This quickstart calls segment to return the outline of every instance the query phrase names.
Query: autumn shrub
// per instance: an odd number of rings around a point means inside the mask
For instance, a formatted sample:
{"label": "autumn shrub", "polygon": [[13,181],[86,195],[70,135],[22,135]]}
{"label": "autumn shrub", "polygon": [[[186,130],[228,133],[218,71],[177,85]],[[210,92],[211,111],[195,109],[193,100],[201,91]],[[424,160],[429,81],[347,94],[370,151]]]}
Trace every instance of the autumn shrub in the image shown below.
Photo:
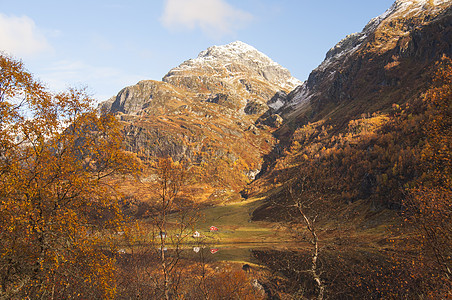
{"label": "autumn shrub", "polygon": [[114,260],[101,250],[110,247],[105,237],[122,226],[116,191],[106,180],[110,175],[131,173],[137,168],[134,156],[122,150],[122,142],[118,124],[115,118],[109,115],[98,115],[92,105],[93,101],[83,90],[70,89],[66,92],[55,94],[49,92],[25,70],[22,63],[2,54],[0,58],[0,266],[0,298],[113,298],[116,291],[114,276]]}

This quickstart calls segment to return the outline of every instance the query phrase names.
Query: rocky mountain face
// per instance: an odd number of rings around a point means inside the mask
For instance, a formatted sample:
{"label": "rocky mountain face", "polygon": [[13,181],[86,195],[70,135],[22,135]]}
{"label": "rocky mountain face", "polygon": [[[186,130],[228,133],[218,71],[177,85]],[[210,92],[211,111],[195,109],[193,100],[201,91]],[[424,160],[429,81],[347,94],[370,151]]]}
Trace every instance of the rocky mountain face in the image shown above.
{"label": "rocky mountain face", "polygon": [[[412,171],[419,166],[419,158],[425,138],[422,128],[422,95],[433,85],[437,64],[452,56],[452,2],[448,0],[397,0],[385,13],[371,20],[361,32],[349,35],[328,51],[325,59],[309,76],[308,80],[286,95],[282,93],[275,95],[268,105],[274,108],[273,113],[283,118],[282,124],[273,134],[280,140],[265,160],[262,176],[248,187],[249,195],[261,194],[264,188],[271,194],[269,201],[253,213],[254,220],[285,220],[287,212],[280,210],[288,197],[284,187],[289,181],[298,182],[302,188],[308,185],[304,183],[309,180],[309,187],[318,186],[310,193],[336,203],[351,203],[360,200],[368,204],[380,203],[380,207],[399,209],[404,195],[398,195],[397,191],[403,193],[403,186],[409,186],[408,181],[418,179],[420,171]],[[410,152],[414,155],[402,163],[404,154]],[[390,149],[394,143],[400,143],[398,148]]]}
{"label": "rocky mountain face", "polygon": [[[436,86],[433,78],[437,63],[449,61],[444,56],[452,57],[452,2],[448,0],[397,0],[385,13],[369,22],[361,32],[349,35],[328,51],[325,59],[302,84],[290,76],[289,72],[252,47],[240,42],[210,48],[168,72],[161,81],[142,81],[119,92],[117,96],[102,104],[102,110],[116,114],[123,121],[126,147],[145,161],[170,154],[175,160],[191,161],[191,186],[199,187],[193,194],[216,204],[241,196],[259,199],[253,211],[248,211],[252,221],[278,222],[284,235],[313,245],[313,251],[302,247],[297,251],[254,251],[254,256],[268,265],[270,269],[291,279],[293,284],[281,284],[284,289],[293,285],[295,294],[300,294],[300,287],[310,286],[314,289],[303,294],[315,299],[317,292],[312,280],[299,275],[318,267],[326,289],[326,296],[333,299],[361,295],[365,298],[407,298],[431,296],[430,290],[437,290],[436,278],[431,271],[443,268],[431,263],[439,257],[430,253],[432,261],[415,249],[420,228],[401,220],[411,214],[400,214],[407,200],[413,201],[412,188],[424,184],[428,189],[444,179],[448,184],[431,193],[420,186],[422,204],[414,207],[414,214],[424,210],[422,217],[432,212],[432,228],[441,228],[448,214],[447,197],[450,193],[450,154],[450,67],[447,78],[433,94],[438,94],[437,102],[430,102],[421,95]],[[322,264],[313,267],[306,264],[318,255]],[[446,251],[451,249],[445,241]]]}
{"label": "rocky mountain face", "polygon": [[[123,123],[127,149],[136,153],[142,160],[151,160],[168,154],[176,160],[189,160],[196,166],[213,187],[230,187],[238,191],[260,171],[263,155],[271,151],[274,143],[272,133],[282,122],[281,117],[268,112],[275,101],[275,97],[286,95],[301,82],[291,76],[288,70],[282,67],[254,48],[244,43],[238,41],[227,45],[211,47],[199,54],[197,58],[188,60],[168,72],[161,81],[145,80],[121,90],[118,95],[101,104],[101,110],[117,114]],[[260,123],[255,121],[265,114]]]}
{"label": "rocky mountain face", "polygon": [[292,90],[302,82],[292,77],[288,70],[284,68],[256,49],[239,41],[227,45],[211,47],[199,54],[197,58],[188,60],[168,72],[161,81],[142,81],[136,85],[121,90],[118,95],[102,104],[103,109],[113,113],[119,112],[130,115],[154,114],[156,107],[169,106],[171,97],[180,98],[182,93],[193,93],[196,101],[216,103],[232,109],[239,113],[243,112],[249,115],[258,114],[268,109],[267,103],[277,92],[287,92]]}
{"label": "rocky mountain face", "polygon": [[445,0],[397,0],[385,13],[371,20],[361,32],[349,35],[328,51],[325,59],[310,75],[308,80],[287,96],[279,98],[278,113],[286,119],[286,123],[293,128],[310,121],[331,118],[345,125],[351,117],[386,109],[394,103],[401,103],[420,94],[428,83],[426,77],[432,65],[444,55],[451,57],[452,51],[451,1]]}
{"label": "rocky mountain face", "polygon": [[228,45],[211,47],[199,54],[197,58],[188,60],[168,72],[161,81],[146,80],[122,90],[114,97],[101,105],[102,110],[117,114],[124,124],[127,149],[136,153],[144,160],[152,160],[158,156],[170,155],[176,160],[188,160],[199,167],[199,173],[210,181],[209,187],[231,188],[237,192],[261,170],[269,170],[283,153],[282,149],[289,144],[296,129],[310,122],[320,121],[337,132],[345,129],[350,121],[362,115],[389,110],[393,104],[401,104],[419,96],[428,87],[434,65],[443,55],[452,56],[452,10],[450,0],[397,0],[385,13],[371,20],[361,32],[352,34],[344,38],[327,53],[325,59],[310,75],[307,81],[303,83],[292,77],[288,71],[254,48],[241,42],[235,42]]}

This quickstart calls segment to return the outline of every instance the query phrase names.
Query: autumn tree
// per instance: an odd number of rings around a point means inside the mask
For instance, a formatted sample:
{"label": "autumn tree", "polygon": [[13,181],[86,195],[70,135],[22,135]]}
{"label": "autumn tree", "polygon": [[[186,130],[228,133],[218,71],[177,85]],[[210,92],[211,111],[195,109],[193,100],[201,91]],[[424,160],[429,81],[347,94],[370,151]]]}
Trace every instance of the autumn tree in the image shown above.
{"label": "autumn tree", "polygon": [[103,236],[116,230],[122,224],[115,191],[106,179],[113,174],[126,174],[136,170],[136,162],[133,156],[123,151],[120,131],[116,119],[109,115],[98,115],[92,104],[93,100],[82,90],[70,89],[66,92],[55,94],[51,93],[26,70],[21,62],[2,54],[0,58],[0,245],[0,298],[38,298],[59,299],[82,295],[87,298],[111,298],[115,295],[114,260],[101,249],[107,249]]}
{"label": "autumn tree", "polygon": [[[174,161],[169,156],[158,159],[144,174],[154,179],[146,181],[143,185],[149,193],[146,200],[149,205],[149,209],[147,213],[151,238],[143,242],[149,247],[141,247],[141,253],[155,257],[155,262],[152,268],[148,268],[147,272],[149,279],[147,284],[152,284],[155,297],[169,299],[177,295],[182,276],[181,256],[183,249],[183,245],[192,234],[194,225],[198,217],[198,210],[190,195],[184,190],[188,177],[188,168],[185,163]],[[136,266],[142,271],[148,266]]]}
{"label": "autumn tree", "polygon": [[[273,204],[284,216],[297,240],[307,240],[309,244],[308,250],[303,251],[306,258],[307,263],[293,262],[278,267],[279,271],[295,274],[298,286],[296,294],[307,294],[318,299],[323,299],[326,294],[326,285],[325,280],[322,276],[323,273],[321,261],[322,251],[318,227],[318,222],[324,220],[327,212],[336,208],[334,203],[328,197],[328,193],[331,188],[326,182],[316,179],[327,177],[327,168],[319,168],[320,159],[314,159],[312,164],[306,164],[299,166],[297,174],[291,178],[287,180],[281,192],[277,198],[270,200]],[[285,169],[290,169],[291,165],[285,164]]]}
{"label": "autumn tree", "polygon": [[437,268],[449,284],[452,277],[452,147],[452,60],[444,56],[438,66],[433,85],[424,96],[424,102],[426,106],[425,119],[422,125],[424,136],[421,158],[421,164],[422,176],[418,179],[415,187],[410,190],[405,203],[407,210],[406,216],[408,221],[420,229],[422,242],[425,247],[425,255],[433,257],[437,264]]}
{"label": "autumn tree", "polygon": [[288,194],[292,209],[290,210],[292,219],[304,223],[308,233],[310,236],[309,240],[311,245],[311,261],[309,269],[303,271],[310,275],[316,286],[317,297],[316,298],[320,300],[324,298],[325,290],[325,281],[321,278],[320,257],[320,242],[316,226],[316,222],[325,207],[326,202],[323,198],[322,192],[315,189],[320,187],[317,187],[314,182],[310,181],[308,176],[300,176],[295,184],[288,186]]}

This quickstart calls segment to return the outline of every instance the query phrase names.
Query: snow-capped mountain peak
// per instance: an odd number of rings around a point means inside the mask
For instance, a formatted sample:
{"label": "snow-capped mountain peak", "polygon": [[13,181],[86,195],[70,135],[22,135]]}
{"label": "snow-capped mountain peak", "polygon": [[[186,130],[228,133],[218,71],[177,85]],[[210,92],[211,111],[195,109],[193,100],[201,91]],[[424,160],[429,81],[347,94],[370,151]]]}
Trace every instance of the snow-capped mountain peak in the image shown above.
{"label": "snow-capped mountain peak", "polygon": [[260,76],[262,79],[274,84],[290,89],[292,89],[301,84],[301,81],[291,76],[289,71],[252,46],[240,41],[236,41],[226,45],[214,46],[200,52],[196,58],[187,60],[177,67],[172,69],[164,78],[164,82],[171,76],[180,76],[184,74],[197,73],[210,74],[210,76],[232,76],[237,78],[241,76],[245,73],[249,75],[254,74],[253,76]]}
{"label": "snow-capped mountain peak", "polygon": [[236,41],[226,45],[213,46],[199,53],[198,57],[189,61],[196,63],[206,63],[206,61],[226,61],[243,60],[247,60],[253,62],[274,66],[279,65],[271,59],[266,55],[259,51],[255,48],[243,42],[239,41]]}
{"label": "snow-capped mountain peak", "polygon": [[220,54],[227,55],[242,55],[246,53],[253,52],[259,52],[257,49],[243,42],[240,41],[236,41],[226,45],[216,46],[209,47],[208,49],[201,52],[198,56],[198,58],[206,57],[214,55],[222,55]]}

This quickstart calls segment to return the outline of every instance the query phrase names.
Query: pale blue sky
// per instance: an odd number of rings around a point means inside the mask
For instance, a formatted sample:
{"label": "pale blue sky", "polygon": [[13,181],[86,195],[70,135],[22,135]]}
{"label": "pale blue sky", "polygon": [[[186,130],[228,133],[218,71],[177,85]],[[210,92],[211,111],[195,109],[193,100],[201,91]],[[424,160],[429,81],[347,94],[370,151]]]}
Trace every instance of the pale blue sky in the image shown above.
{"label": "pale blue sky", "polygon": [[382,14],[395,0],[309,0],[104,0],[0,0],[0,49],[22,59],[29,71],[46,83],[54,90],[61,90],[69,86],[87,86],[96,99],[105,100],[114,95],[122,88],[144,79],[160,80],[170,69],[190,58],[196,57],[199,52],[210,46],[226,44],[236,40],[240,40],[253,46],[290,70],[291,74],[304,82],[311,70],[318,66],[324,58],[327,51],[346,35],[361,30],[370,19]]}

